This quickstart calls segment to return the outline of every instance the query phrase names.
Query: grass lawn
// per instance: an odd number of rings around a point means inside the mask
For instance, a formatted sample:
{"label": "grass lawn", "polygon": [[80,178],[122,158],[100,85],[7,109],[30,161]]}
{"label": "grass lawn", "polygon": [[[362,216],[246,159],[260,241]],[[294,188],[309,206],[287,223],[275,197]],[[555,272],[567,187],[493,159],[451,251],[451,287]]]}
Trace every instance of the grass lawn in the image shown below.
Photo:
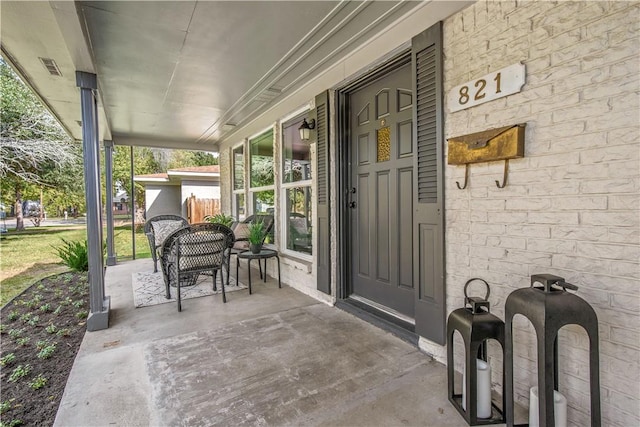
{"label": "grass lawn", "polygon": [[[61,238],[70,241],[82,241],[86,239],[86,228],[81,226],[42,226],[29,228],[21,232],[11,232],[2,234],[0,238],[0,306],[4,306],[9,300],[37,281],[47,276],[69,270],[66,266],[61,264],[54,248],[62,243]],[[115,227],[114,239],[115,243],[115,249],[118,259],[132,258],[131,231],[131,225]],[[136,258],[146,258],[151,257],[147,240],[141,228],[136,234]]]}

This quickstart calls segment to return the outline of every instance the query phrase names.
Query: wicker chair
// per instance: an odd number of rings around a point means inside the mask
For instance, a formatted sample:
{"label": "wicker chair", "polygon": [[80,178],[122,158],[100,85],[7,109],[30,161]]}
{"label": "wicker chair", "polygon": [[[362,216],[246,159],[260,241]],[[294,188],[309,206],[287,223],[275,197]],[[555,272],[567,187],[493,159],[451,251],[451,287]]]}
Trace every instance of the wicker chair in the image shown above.
{"label": "wicker chair", "polygon": [[234,234],[231,229],[221,224],[199,223],[180,228],[167,237],[163,245],[161,255],[161,265],[163,272],[166,289],[166,299],[171,298],[171,287],[176,286],[178,311],[181,311],[181,287],[194,285],[200,274],[211,274],[213,278],[213,290],[216,291],[217,272],[221,270],[221,282],[223,300],[226,304],[224,272],[226,272],[226,284],[229,285],[229,272],[230,250],[235,240]]}
{"label": "wicker chair", "polygon": [[157,263],[164,241],[169,234],[177,229],[188,225],[188,221],[181,216],[168,214],[155,216],[146,221],[144,228],[144,232],[148,239],[150,247],[150,250],[154,264],[154,272],[157,272]]}
{"label": "wicker chair", "polygon": [[[265,239],[271,232],[274,226],[274,216],[270,214],[257,214],[248,216],[245,220],[240,223],[236,223],[232,226],[232,230],[234,231],[236,239],[234,244],[231,249],[230,255],[236,255],[236,280],[238,280],[239,264],[238,254],[249,249],[249,244],[247,236],[248,232],[246,228],[249,224],[255,221],[262,221],[264,226],[264,237]],[[259,262],[260,272],[260,276],[262,277],[261,265]]]}

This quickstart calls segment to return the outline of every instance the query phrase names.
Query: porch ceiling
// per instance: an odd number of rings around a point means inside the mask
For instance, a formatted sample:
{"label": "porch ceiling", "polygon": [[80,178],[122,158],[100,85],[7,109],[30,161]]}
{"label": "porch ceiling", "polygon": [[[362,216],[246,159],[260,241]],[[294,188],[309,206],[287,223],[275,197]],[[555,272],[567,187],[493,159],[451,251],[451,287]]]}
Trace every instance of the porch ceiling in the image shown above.
{"label": "porch ceiling", "polygon": [[[41,2],[1,1],[1,41],[3,54],[35,90],[74,138],[81,139],[79,92],[75,84],[75,70],[97,73],[102,117],[100,128],[103,139],[113,139],[116,144],[198,149],[217,151],[218,143],[234,136],[237,130],[320,74],[325,65],[343,58],[399,18],[431,2],[271,1],[178,1],[174,2],[156,1],[47,1]],[[63,76],[51,76],[38,58],[50,58],[56,61]]]}

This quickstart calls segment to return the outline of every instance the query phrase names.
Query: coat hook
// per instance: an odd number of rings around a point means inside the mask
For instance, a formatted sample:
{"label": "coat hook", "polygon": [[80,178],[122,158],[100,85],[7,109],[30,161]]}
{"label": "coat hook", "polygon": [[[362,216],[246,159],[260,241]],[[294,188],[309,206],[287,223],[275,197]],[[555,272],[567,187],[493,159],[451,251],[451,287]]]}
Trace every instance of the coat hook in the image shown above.
{"label": "coat hook", "polygon": [[462,187],[457,180],[456,183],[457,188],[461,190],[466,189],[466,188],[468,184],[469,172],[469,163],[465,164],[465,175],[464,184]]}
{"label": "coat hook", "polygon": [[497,180],[495,180],[496,186],[501,189],[505,187],[507,183],[508,171],[509,159],[506,159],[505,162],[504,167],[503,180],[502,184]]}

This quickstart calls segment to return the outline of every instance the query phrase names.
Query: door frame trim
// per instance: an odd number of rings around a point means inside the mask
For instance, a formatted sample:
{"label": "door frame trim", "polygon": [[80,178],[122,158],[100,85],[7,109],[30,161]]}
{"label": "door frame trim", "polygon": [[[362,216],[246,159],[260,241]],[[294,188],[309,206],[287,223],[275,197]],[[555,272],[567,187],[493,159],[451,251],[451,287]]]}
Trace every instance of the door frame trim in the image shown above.
{"label": "door frame trim", "polygon": [[[348,205],[348,187],[350,176],[351,165],[349,161],[350,157],[350,146],[348,142],[350,137],[349,120],[349,98],[350,94],[374,82],[396,70],[412,62],[412,51],[409,47],[388,60],[362,75],[357,77],[336,90],[335,102],[336,132],[336,161],[337,209],[337,236],[341,236],[337,249],[337,271],[336,298],[337,302],[347,302],[352,291],[350,258],[351,260],[352,242],[350,238],[343,238],[351,235],[350,216]],[[363,309],[378,317],[379,311],[371,307],[370,311],[362,303],[358,308]]]}

